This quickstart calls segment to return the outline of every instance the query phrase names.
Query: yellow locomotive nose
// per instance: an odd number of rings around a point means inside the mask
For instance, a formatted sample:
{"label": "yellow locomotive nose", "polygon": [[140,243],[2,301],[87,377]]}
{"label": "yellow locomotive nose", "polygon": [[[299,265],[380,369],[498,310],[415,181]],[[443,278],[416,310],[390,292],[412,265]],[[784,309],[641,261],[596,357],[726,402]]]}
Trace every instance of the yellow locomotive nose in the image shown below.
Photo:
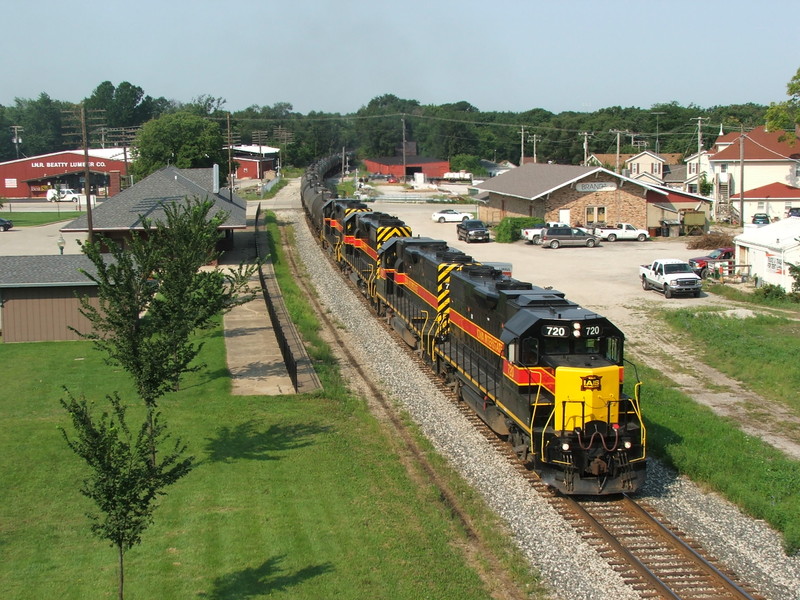
{"label": "yellow locomotive nose", "polygon": [[621,367],[614,365],[604,367],[594,368],[557,367],[556,372],[555,412],[553,426],[556,430],[569,431],[584,429],[587,423],[597,421],[611,425],[619,422],[619,398],[621,378]]}

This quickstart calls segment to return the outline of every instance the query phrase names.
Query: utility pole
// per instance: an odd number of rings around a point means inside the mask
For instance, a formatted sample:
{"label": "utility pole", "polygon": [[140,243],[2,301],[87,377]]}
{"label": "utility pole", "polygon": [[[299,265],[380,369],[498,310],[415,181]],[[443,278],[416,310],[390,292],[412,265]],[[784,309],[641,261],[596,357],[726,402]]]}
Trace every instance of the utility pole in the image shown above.
{"label": "utility pole", "polygon": [[93,243],[93,223],[91,193],[91,175],[89,161],[89,141],[87,124],[86,119],[86,110],[84,104],[81,104],[80,109],[81,132],[82,138],[85,162],[85,191],[87,214],[87,239],[89,243]]}
{"label": "utility pole", "polygon": [[690,120],[697,120],[697,129],[698,133],[697,140],[697,170],[696,174],[697,178],[697,192],[700,196],[701,172],[701,154],[703,149],[702,138],[702,125],[703,117],[698,116]]}
{"label": "utility pole", "polygon": [[520,130],[521,142],[521,147],[520,166],[522,166],[524,162],[524,152],[525,130],[525,126],[523,125]]}
{"label": "utility pole", "polygon": [[[233,203],[233,196],[234,178],[232,152],[233,141],[231,129],[230,112],[227,112],[227,131],[228,153],[228,171],[229,193],[229,200]],[[214,186],[216,186],[218,182],[214,182]]]}
{"label": "utility pole", "polygon": [[740,132],[739,146],[740,156],[740,203],[740,225],[744,228],[744,165],[745,151],[744,147],[745,137],[743,125],[740,125]]}
{"label": "utility pole", "polygon": [[406,128],[405,115],[401,116],[402,128],[402,149],[403,169],[402,182],[406,183],[406,172],[407,167],[406,150]]}
{"label": "utility pole", "polygon": [[19,159],[19,145],[23,142],[19,134],[24,130],[22,126],[13,125],[10,127],[13,133],[12,140],[15,146],[16,152],[16,158]]}
{"label": "utility pole", "polygon": [[588,137],[594,134],[587,132],[582,132],[578,135],[584,136],[584,140],[583,144],[584,154],[583,165],[586,166],[588,162]]}
{"label": "utility pole", "polygon": [[608,132],[616,134],[616,161],[615,172],[620,174],[620,138],[621,134],[626,134],[630,133],[626,130],[613,129]]}
{"label": "utility pole", "polygon": [[252,133],[252,141],[256,143],[259,147],[259,156],[257,172],[257,179],[263,179],[263,154],[262,145],[264,145],[267,139],[268,135],[267,131],[263,130],[253,130]]}
{"label": "utility pole", "polygon": [[535,134],[531,138],[533,142],[533,161],[534,163],[538,163],[537,156],[537,143],[541,138],[539,135]]}

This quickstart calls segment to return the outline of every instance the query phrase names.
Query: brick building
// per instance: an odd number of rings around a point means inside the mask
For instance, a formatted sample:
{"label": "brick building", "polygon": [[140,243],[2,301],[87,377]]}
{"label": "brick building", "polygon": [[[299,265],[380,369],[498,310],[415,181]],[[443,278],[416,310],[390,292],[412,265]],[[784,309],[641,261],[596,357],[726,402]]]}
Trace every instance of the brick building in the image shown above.
{"label": "brick building", "polygon": [[698,196],[649,184],[628,178],[601,167],[593,167],[528,163],[476,185],[486,202],[478,209],[478,217],[489,223],[497,223],[506,217],[535,217],[547,221],[565,222],[575,226],[595,227],[627,222],[637,227],[651,229],[660,228],[663,220],[679,219],[682,212],[689,210],[699,210],[708,213],[708,200]]}

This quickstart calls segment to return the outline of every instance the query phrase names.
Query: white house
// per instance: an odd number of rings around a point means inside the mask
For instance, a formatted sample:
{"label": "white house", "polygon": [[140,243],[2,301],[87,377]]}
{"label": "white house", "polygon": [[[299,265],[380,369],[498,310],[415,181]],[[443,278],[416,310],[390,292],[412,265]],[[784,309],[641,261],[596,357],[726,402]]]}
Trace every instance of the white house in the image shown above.
{"label": "white house", "polygon": [[800,265],[800,217],[790,217],[759,228],[746,227],[744,232],[734,238],[736,254],[735,261],[737,265],[750,264],[750,274],[758,283],[769,283],[783,287],[787,292],[791,292],[794,280],[789,273],[789,265]]}
{"label": "white house", "polygon": [[[788,186],[797,187],[800,183],[800,144],[781,139],[784,135],[785,131],[768,131],[762,126],[747,132],[734,132],[721,135],[708,155],[709,169],[709,180],[714,186],[714,198],[717,217],[721,218],[728,209],[733,208],[733,213],[738,213],[737,202],[742,192],[763,187],[776,182]],[[697,154],[686,160],[697,163]]]}

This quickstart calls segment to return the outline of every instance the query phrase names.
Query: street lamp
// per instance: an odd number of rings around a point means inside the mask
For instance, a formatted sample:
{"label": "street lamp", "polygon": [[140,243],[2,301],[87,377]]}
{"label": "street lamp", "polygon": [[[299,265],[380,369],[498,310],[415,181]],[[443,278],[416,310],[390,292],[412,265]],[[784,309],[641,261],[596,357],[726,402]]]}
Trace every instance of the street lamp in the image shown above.
{"label": "street lamp", "polygon": [[66,243],[63,237],[64,236],[60,234],[58,239],[57,241],[57,245],[60,251],[60,254],[63,255]]}

